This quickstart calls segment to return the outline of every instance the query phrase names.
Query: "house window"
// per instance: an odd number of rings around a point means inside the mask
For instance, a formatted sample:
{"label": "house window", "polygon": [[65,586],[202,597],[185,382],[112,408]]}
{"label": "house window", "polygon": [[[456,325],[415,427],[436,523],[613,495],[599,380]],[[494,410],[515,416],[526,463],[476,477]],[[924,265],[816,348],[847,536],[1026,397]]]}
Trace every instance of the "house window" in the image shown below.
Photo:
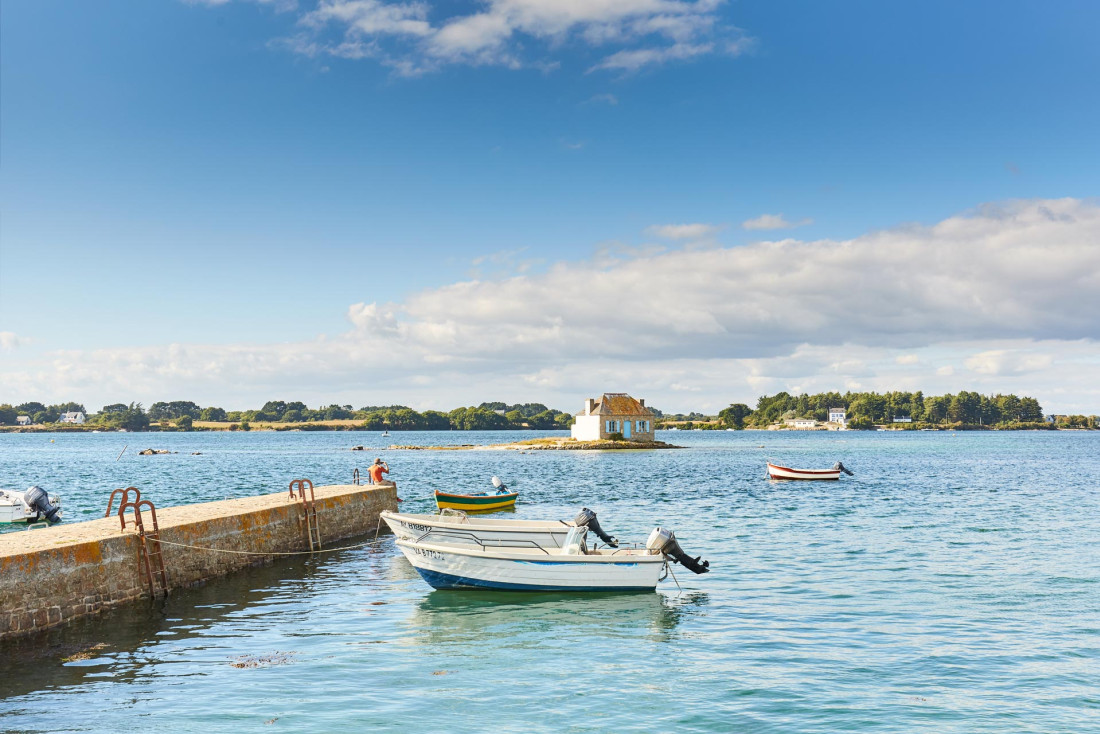
{"label": "house window", "polygon": [[636,428],[637,432],[642,433],[650,432],[649,421],[644,420],[640,420],[636,422]]}
{"label": "house window", "polygon": [[607,420],[606,423],[606,433],[615,433],[619,431],[619,422],[614,420]]}

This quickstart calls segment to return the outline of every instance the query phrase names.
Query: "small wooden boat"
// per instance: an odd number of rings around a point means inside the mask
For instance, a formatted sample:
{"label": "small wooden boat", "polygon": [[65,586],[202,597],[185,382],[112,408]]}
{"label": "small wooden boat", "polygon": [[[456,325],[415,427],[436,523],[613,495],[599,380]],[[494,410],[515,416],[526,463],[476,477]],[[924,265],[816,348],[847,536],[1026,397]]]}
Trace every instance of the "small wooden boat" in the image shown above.
{"label": "small wooden boat", "polygon": [[514,507],[518,496],[518,492],[471,494],[463,494],[447,493],[436,490],[434,494],[438,509],[454,509],[466,512],[485,512]]}
{"label": "small wooden boat", "polygon": [[447,493],[436,490],[434,494],[439,510],[450,509],[459,510],[465,512],[486,512],[509,508],[514,508],[518,492],[511,492],[497,476],[493,476],[491,482],[496,489],[496,493],[461,494]]}
{"label": "small wooden boat", "polygon": [[511,547],[529,547],[533,544],[549,549],[561,548],[569,531],[575,526],[584,526],[600,537],[603,542],[612,547],[618,547],[618,541],[604,532],[592,510],[584,507],[572,521],[557,520],[545,521],[469,517],[465,512],[451,509],[441,510],[439,514],[411,514],[383,511],[380,516],[399,540],[416,540],[430,532],[433,542],[452,544],[469,544],[488,543]]}
{"label": "small wooden boat", "polygon": [[432,540],[429,532],[416,541],[396,540],[397,546],[426,582],[436,589],[481,589],[515,591],[567,591],[572,592],[653,591],[663,576],[669,558],[683,563],[697,573],[706,573],[710,564],[685,556],[671,532],[657,527],[644,548],[588,550],[585,541],[586,527],[573,527],[561,549],[547,549],[534,544],[528,547],[505,547],[484,543],[472,545],[456,545]]}
{"label": "small wooden boat", "polygon": [[769,479],[786,480],[839,480],[842,471],[852,477],[853,474],[839,462],[829,469],[821,470],[797,469],[781,466],[768,462],[767,467]]}

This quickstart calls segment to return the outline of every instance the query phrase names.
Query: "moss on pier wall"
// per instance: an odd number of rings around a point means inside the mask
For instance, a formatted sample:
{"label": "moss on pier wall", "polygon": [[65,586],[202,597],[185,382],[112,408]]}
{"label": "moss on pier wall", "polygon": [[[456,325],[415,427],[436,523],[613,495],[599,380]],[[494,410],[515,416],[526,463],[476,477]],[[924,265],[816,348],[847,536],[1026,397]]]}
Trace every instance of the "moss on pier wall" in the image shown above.
{"label": "moss on pier wall", "polygon": [[[104,519],[0,536],[0,637],[19,635],[42,629],[151,594],[142,567],[140,542],[131,520],[123,533],[117,516]],[[268,563],[273,556],[261,554],[309,550],[302,504],[283,493],[163,509],[158,512],[162,540],[192,547],[163,544],[163,555],[170,588],[189,586],[245,567]],[[380,510],[396,508],[396,486],[389,484],[369,486],[342,485],[316,488],[316,505],[322,545],[375,530]],[[211,552],[204,547],[244,553]],[[153,525],[146,511],[146,530]]]}

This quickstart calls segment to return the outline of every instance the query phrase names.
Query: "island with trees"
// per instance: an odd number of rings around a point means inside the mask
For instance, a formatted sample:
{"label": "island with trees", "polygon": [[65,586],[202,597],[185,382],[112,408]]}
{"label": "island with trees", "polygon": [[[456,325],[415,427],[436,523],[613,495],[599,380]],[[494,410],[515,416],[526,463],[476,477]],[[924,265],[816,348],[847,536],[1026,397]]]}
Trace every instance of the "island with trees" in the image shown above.
{"label": "island with trees", "polygon": [[[402,405],[359,407],[333,404],[312,408],[299,401],[271,400],[257,410],[234,411],[183,401],[154,402],[147,408],[136,402],[109,404],[90,414],[82,404],[73,402],[48,405],[37,402],[0,405],[0,431],[62,431],[313,430],[429,431],[464,430],[568,430],[573,422],[573,414],[552,409],[541,403],[507,404],[503,402],[486,402],[445,412],[433,410],[417,411]],[[755,408],[736,402],[713,416],[701,413],[673,414],[654,409],[656,429],[710,430],[773,429],[797,419],[825,424],[830,409],[844,409],[849,430],[888,428],[895,430],[940,429],[971,430],[1098,429],[1100,421],[1096,415],[1045,415],[1036,398],[1011,394],[984,395],[970,391],[934,396],[917,392],[831,392],[794,395],[784,392],[758,398]],[[61,423],[63,415],[78,413],[85,417],[83,423]]]}

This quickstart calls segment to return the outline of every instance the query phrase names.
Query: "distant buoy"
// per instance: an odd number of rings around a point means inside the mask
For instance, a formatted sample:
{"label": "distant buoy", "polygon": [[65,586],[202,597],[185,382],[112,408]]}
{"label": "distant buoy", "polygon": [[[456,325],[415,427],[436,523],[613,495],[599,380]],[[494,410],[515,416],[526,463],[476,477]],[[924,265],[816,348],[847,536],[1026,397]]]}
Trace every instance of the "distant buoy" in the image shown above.
{"label": "distant buoy", "polygon": [[56,441],[53,439],[51,439],[50,442],[53,443]]}

